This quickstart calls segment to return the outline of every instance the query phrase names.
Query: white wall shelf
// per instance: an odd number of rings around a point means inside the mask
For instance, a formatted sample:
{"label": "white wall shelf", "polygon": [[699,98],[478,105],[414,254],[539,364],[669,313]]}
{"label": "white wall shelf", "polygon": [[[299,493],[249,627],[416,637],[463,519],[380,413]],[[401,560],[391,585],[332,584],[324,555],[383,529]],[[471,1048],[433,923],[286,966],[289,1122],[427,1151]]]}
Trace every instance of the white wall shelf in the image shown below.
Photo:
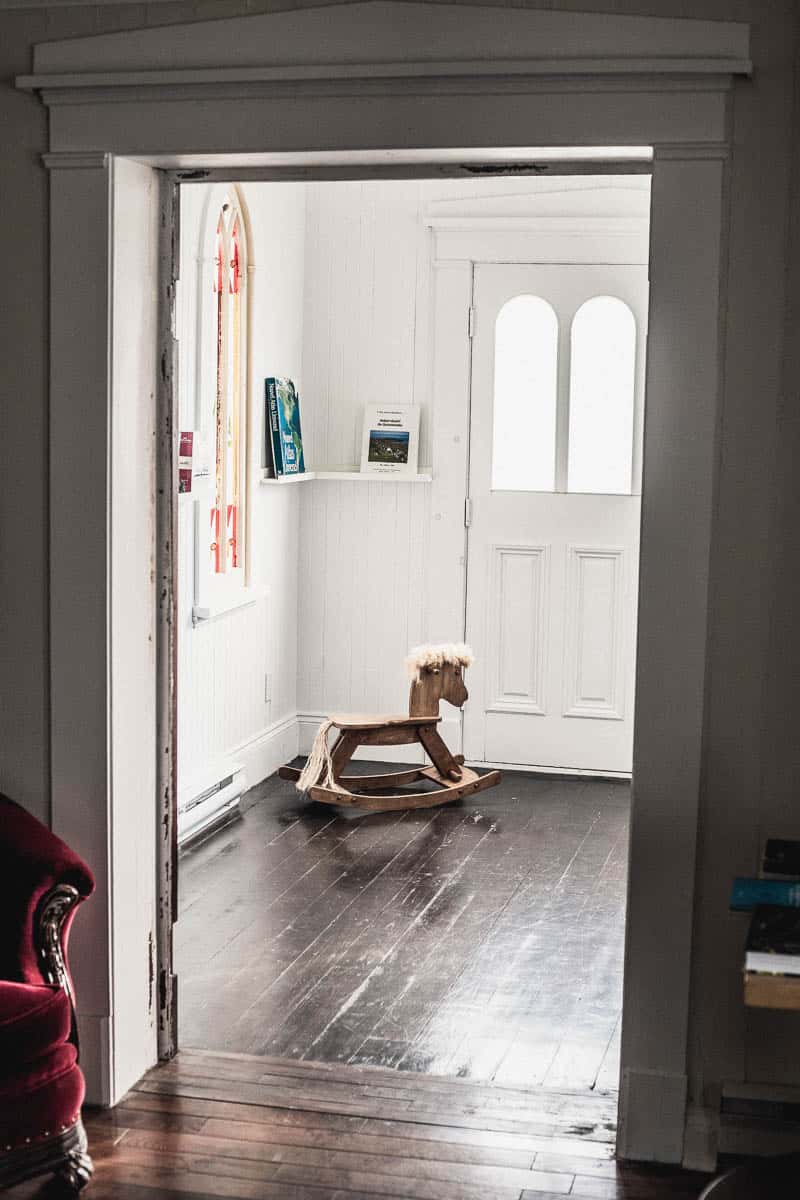
{"label": "white wall shelf", "polygon": [[301,473],[281,476],[277,477],[268,473],[262,468],[261,474],[259,482],[263,484],[283,486],[300,482],[313,480],[317,475],[314,471],[309,471]]}
{"label": "white wall shelf", "polygon": [[309,480],[348,481],[369,482],[412,483],[427,483],[432,482],[432,473],[426,472],[409,475],[390,473],[373,473],[345,470],[335,470],[319,469],[295,475],[277,477],[267,474],[262,470],[260,481],[263,484],[282,485]]}

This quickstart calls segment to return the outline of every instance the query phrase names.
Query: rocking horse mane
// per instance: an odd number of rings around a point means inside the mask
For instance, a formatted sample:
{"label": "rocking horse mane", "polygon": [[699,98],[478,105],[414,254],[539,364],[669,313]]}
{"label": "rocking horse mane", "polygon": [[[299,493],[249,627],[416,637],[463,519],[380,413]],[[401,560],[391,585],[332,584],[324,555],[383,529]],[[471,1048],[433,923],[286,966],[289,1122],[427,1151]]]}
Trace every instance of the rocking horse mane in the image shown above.
{"label": "rocking horse mane", "polygon": [[467,668],[474,662],[474,655],[472,649],[464,643],[443,643],[441,644],[424,644],[412,649],[405,661],[408,675],[412,681],[419,681],[423,670],[430,667],[441,667],[447,664],[460,665]]}

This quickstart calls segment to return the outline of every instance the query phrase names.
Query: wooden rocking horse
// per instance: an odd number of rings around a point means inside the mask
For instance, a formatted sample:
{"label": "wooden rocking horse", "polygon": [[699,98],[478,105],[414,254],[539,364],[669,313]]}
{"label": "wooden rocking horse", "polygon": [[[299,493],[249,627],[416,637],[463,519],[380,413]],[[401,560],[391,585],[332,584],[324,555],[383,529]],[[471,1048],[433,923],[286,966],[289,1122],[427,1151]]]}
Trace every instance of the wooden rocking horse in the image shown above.
{"label": "wooden rocking horse", "polygon": [[[405,662],[412,678],[408,715],[333,714],[318,730],[311,754],[302,770],[285,765],[278,772],[282,778],[295,781],[297,788],[316,801],[337,805],[350,805],[378,812],[437,806],[494,786],[500,779],[500,772],[493,769],[481,775],[463,765],[463,755],[453,756],[436,728],[440,720],[439,705],[442,699],[460,709],[469,696],[463,678],[464,670],[473,660],[472,651],[465,644],[417,647]],[[434,765],[374,775],[344,775],[344,770],[358,746],[386,746],[420,743]],[[407,792],[394,790],[422,779],[440,785],[433,789]],[[332,749],[328,740],[331,728],[339,732]]]}

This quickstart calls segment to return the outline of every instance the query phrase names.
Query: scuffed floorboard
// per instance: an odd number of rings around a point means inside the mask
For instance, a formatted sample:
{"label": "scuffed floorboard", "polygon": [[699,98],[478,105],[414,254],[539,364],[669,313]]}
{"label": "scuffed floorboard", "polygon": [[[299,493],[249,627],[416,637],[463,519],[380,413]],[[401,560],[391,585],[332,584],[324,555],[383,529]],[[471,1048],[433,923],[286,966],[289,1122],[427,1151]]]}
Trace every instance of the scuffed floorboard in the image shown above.
{"label": "scuffed floorboard", "polygon": [[470,800],[433,810],[355,816],[303,801],[291,784],[272,777],[249,794],[244,818],[180,860],[181,905],[176,940],[182,1046],[385,1068],[563,1090],[615,1092],[618,1077],[629,787],[623,783],[541,778],[508,771],[500,786]]}
{"label": "scuffed floorboard", "polygon": [[88,1131],[98,1170],[90,1194],[97,1200],[195,1200],[213,1196],[271,1200],[355,1200],[385,1196],[406,1200],[552,1200],[557,1196],[634,1200],[697,1197],[705,1179],[679,1170],[618,1166],[613,1159],[614,1103],[608,1098],[504,1087],[379,1068],[338,1066],[183,1051],[176,1060],[151,1071],[114,1111],[88,1116]]}

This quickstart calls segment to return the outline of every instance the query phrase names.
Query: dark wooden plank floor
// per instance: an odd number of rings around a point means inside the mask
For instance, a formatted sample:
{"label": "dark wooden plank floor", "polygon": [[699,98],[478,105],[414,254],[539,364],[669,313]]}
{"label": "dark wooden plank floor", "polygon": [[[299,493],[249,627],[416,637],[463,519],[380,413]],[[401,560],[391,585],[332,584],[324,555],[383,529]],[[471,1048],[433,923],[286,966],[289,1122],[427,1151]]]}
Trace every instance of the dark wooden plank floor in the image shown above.
{"label": "dark wooden plank floor", "polygon": [[566,1195],[609,1200],[694,1200],[707,1180],[679,1170],[620,1166],[613,1161],[614,1101],[608,1097],[516,1089],[383,1069],[184,1052],[172,1063],[155,1069],[112,1111],[88,1116],[87,1127],[98,1173],[88,1195],[96,1200],[195,1200],[221,1196],[257,1200],[364,1200],[386,1196],[411,1200],[549,1200]]}
{"label": "dark wooden plank floor", "polygon": [[273,778],[250,793],[244,818],[180,860],[181,916],[175,932],[182,1046],[334,1063],[367,1064],[516,1085],[612,1092],[617,1087],[629,789],[624,783],[544,779],[508,772],[500,786],[464,802],[434,810],[355,817],[303,801],[291,784]]}

